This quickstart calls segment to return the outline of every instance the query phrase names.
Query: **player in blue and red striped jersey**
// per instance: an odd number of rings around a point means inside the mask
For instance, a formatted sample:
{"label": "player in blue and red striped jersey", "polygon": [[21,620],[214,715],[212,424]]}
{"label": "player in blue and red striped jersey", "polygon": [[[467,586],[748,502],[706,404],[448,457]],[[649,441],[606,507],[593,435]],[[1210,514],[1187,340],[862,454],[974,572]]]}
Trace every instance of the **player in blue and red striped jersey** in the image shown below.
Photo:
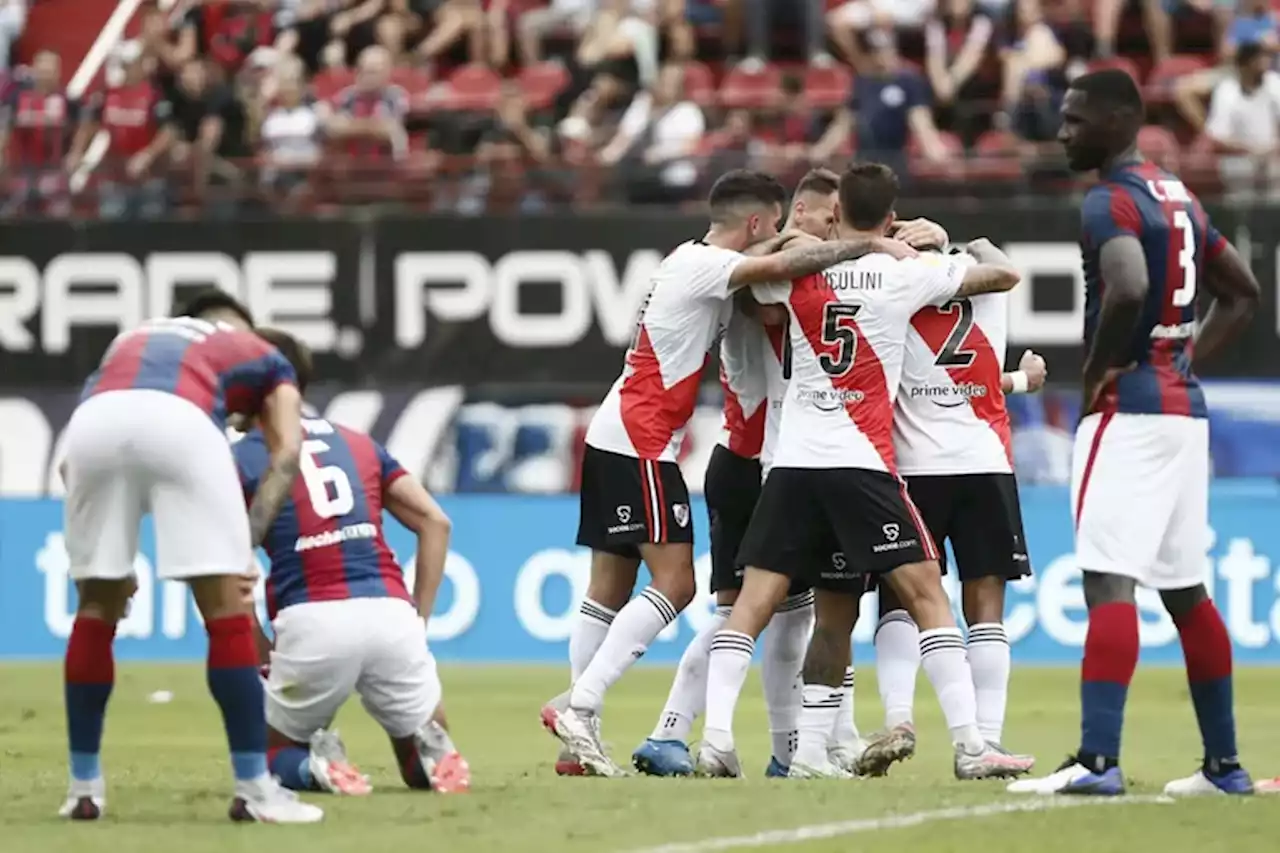
{"label": "player in blue and red striped jersey", "polygon": [[[450,793],[469,789],[469,769],[444,729],[439,677],[427,643],[426,627],[444,571],[449,542],[449,518],[421,485],[371,437],[318,418],[305,418],[301,424],[302,444],[300,474],[263,544],[271,565],[267,581],[267,606],[275,634],[266,689],[270,768],[287,788],[357,795],[370,793],[369,781],[351,766],[337,732],[327,730],[341,707],[354,691],[390,737],[404,781],[410,787]],[[414,595],[406,587],[404,575],[383,535],[383,508],[418,536]],[[255,428],[233,447],[246,495],[252,495],[269,465],[264,432]],[[312,372],[311,356],[304,346],[282,331],[260,330],[292,363],[304,394]]]}
{"label": "player in blue and red striped jersey", "polygon": [[[1167,794],[1248,794],[1254,786],[1238,760],[1233,706],[1231,640],[1203,582],[1208,529],[1209,441],[1205,398],[1192,367],[1234,341],[1248,325],[1259,299],[1258,283],[1232,247],[1210,223],[1200,203],[1177,177],[1142,159],[1135,144],[1145,111],[1136,83],[1123,71],[1100,71],[1075,79],[1064,101],[1060,137],[1073,172],[1099,171],[1101,181],[1087,193],[1082,212],[1082,251],[1086,279],[1084,405],[1075,443],[1072,483],[1077,558],[1090,617],[1081,672],[1082,733],[1079,751],[1049,777],[1011,783],[1013,792],[1112,795],[1124,792],[1124,779],[1118,766],[1125,699],[1139,656],[1139,624],[1135,595],[1138,584],[1157,590],[1179,633],[1205,755],[1199,772],[1166,785]],[[1197,332],[1196,297],[1202,288],[1211,298]]]}
{"label": "player in blue and red striped jersey", "polygon": [[[105,787],[99,757],[105,711],[114,680],[113,642],[117,624],[134,589],[133,568],[142,516],[154,518],[158,577],[188,582],[209,634],[208,685],[223,714],[235,779],[232,820],[304,824],[321,820],[324,813],[281,788],[268,772],[263,690],[258,676],[252,608],[241,578],[252,565],[252,550],[279,509],[298,470],[301,400],[292,366],[277,350],[252,332],[249,313],[228,295],[212,290],[198,297],[180,317],[150,321],[117,337],[86,384],[80,403],[67,426],[65,539],[80,600],[65,659],[65,694],[70,746],[71,784],[61,816],[82,820],[98,819],[105,808]],[[224,429],[228,414],[252,415],[265,425],[271,459],[270,473],[262,479],[247,514]]]}

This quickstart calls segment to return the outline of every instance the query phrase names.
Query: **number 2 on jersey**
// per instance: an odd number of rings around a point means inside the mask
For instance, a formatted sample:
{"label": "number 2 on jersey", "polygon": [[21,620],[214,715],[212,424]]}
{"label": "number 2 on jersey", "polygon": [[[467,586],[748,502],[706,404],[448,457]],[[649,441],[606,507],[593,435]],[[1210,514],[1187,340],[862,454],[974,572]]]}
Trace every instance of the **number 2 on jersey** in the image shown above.
{"label": "number 2 on jersey", "polygon": [[1178,210],[1173,212],[1173,224],[1179,230],[1182,243],[1178,256],[1178,261],[1183,277],[1183,284],[1172,295],[1172,305],[1179,308],[1188,306],[1194,302],[1197,288],[1197,278],[1195,232],[1194,225],[1191,217],[1186,210]]}
{"label": "number 2 on jersey", "polygon": [[974,324],[974,312],[972,304],[968,299],[950,301],[936,310],[943,314],[950,314],[958,312],[958,317],[935,362],[937,366],[946,368],[957,367],[967,367],[973,364],[977,354],[973,351],[961,349]]}
{"label": "number 2 on jersey", "polygon": [[[322,519],[334,518],[349,514],[354,509],[354,495],[348,475],[338,465],[322,466],[317,457],[331,449],[323,440],[311,439],[304,441],[301,452],[299,470],[315,513]],[[332,485],[332,496],[329,492]]]}
{"label": "number 2 on jersey", "polygon": [[[824,372],[831,376],[840,376],[845,374],[853,367],[857,344],[857,333],[853,320],[861,309],[861,305],[833,302],[824,305],[820,344],[837,347],[835,354],[824,352],[818,354],[818,361]],[[792,372],[792,348],[789,333],[784,337],[782,364],[783,379],[790,380]]]}

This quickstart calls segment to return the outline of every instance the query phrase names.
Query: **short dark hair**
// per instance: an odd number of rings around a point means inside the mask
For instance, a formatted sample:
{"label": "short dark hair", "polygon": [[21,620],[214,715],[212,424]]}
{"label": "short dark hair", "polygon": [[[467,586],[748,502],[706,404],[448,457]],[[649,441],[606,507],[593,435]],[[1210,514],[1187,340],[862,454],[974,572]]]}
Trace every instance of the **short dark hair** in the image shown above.
{"label": "short dark hair", "polygon": [[810,171],[801,178],[795,189],[795,195],[808,192],[823,195],[829,195],[838,191],[840,180],[839,176],[832,170],[820,167]]}
{"label": "short dark hair", "polygon": [[708,200],[712,223],[723,223],[733,218],[732,208],[744,204],[773,205],[783,206],[787,200],[787,192],[781,183],[773,176],[763,172],[748,170],[732,170],[722,175],[712,186]]}
{"label": "short dark hair", "polygon": [[844,221],[855,229],[866,230],[878,226],[892,213],[898,197],[899,181],[893,170],[886,165],[875,163],[854,163],[845,170],[839,181],[839,201]]}
{"label": "short dark hair", "polygon": [[1247,42],[1239,45],[1236,52],[1235,63],[1238,68],[1245,68],[1267,53],[1267,49],[1259,42]]}
{"label": "short dark hair", "polygon": [[312,353],[308,347],[289,333],[276,328],[263,328],[255,330],[259,337],[276,347],[293,367],[297,376],[297,386],[300,393],[305,393],[314,373],[314,365]]}
{"label": "short dark hair", "polygon": [[233,312],[252,328],[254,324],[252,316],[246,306],[236,298],[216,287],[207,287],[197,291],[173,316],[178,317],[189,317],[198,318],[208,312],[216,310],[224,310]]}
{"label": "short dark hair", "polygon": [[1141,92],[1137,83],[1126,71],[1116,68],[1108,68],[1084,74],[1074,79],[1070,84],[1070,88],[1085,95],[1087,101],[1100,104],[1110,109],[1125,109],[1140,115],[1144,113],[1144,104]]}

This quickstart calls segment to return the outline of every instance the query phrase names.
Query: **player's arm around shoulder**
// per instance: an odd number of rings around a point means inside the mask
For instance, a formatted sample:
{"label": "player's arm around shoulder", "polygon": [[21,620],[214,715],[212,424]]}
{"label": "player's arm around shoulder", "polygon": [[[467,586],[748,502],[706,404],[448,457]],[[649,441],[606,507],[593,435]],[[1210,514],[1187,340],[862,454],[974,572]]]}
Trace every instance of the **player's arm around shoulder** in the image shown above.
{"label": "player's arm around shoulder", "polygon": [[269,464],[249,508],[251,535],[254,547],[260,546],[288,496],[298,473],[302,442],[301,407],[302,399],[298,388],[291,382],[280,382],[264,397],[259,421],[269,456]]}
{"label": "player's arm around shoulder", "polygon": [[387,485],[384,492],[384,506],[391,516],[416,535],[418,542],[415,570],[414,598],[418,611],[424,622],[430,617],[443,576],[449,548],[452,526],[450,518],[420,482],[412,475],[402,473]]}
{"label": "player's arm around shoulder", "polygon": [[730,272],[729,287],[731,291],[745,286],[792,280],[819,272],[842,262],[857,259],[869,254],[882,253],[897,258],[917,257],[918,252],[906,244],[889,238],[876,238],[825,241],[797,233],[778,237],[789,236],[790,242],[784,244],[787,248],[758,257],[744,256]]}
{"label": "player's arm around shoulder", "polygon": [[965,251],[977,261],[966,269],[959,288],[956,293],[956,298],[964,298],[989,293],[1006,292],[1013,289],[1022,279],[1021,273],[1013,264],[1006,254],[985,237],[968,243]]}

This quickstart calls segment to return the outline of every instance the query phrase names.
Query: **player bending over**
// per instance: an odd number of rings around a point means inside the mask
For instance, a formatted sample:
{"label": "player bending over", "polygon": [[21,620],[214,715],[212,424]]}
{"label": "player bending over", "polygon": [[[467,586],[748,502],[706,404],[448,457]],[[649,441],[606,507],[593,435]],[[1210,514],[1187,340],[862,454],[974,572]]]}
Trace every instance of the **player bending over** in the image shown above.
{"label": "player bending over", "polygon": [[[65,538],[80,601],[65,658],[65,689],[72,781],[60,815],[77,820],[96,820],[105,810],[105,784],[99,758],[105,712],[114,682],[113,639],[135,585],[133,574],[140,522],[148,512],[154,517],[158,578],[188,582],[209,636],[207,672],[208,686],[223,715],[235,781],[231,820],[308,824],[322,819],[324,812],[281,788],[268,771],[263,689],[258,675],[251,599],[243,594],[240,576],[251,567],[253,546],[261,543],[297,472],[301,442],[300,399],[293,367],[274,347],[254,334],[248,310],[219,290],[199,294],[180,317],[152,320],[115,338],[87,383],[67,429]],[[248,510],[236,478],[236,466],[224,434],[227,416],[233,413],[257,416],[264,426],[267,463]]]}
{"label": "player bending over", "polygon": [[[895,405],[894,442],[900,472],[938,548],[946,572],[945,542],[950,541],[961,580],[962,611],[968,628],[967,649],[974,680],[979,731],[988,743],[1001,750],[1010,672],[1010,647],[1003,623],[1006,583],[1031,574],[1014,471],[1010,423],[1004,395],[1039,390],[1047,378],[1043,358],[1029,351],[1023,354],[1017,373],[1002,373],[1007,341],[1007,293],[994,293],[923,308],[912,318],[907,340],[902,381]],[[891,764],[915,754],[913,707],[920,656],[919,630],[890,588],[880,587],[880,617],[875,636],[877,679],[886,718],[885,731],[872,737],[856,768],[859,775],[883,775]],[[998,249],[989,246],[976,252],[983,260],[1006,265],[1010,262]]]}
{"label": "player bending over", "polygon": [[[933,683],[956,744],[956,774],[964,779],[1008,775],[1022,765],[986,745],[976,727],[973,688],[963,642],[941,584],[936,547],[896,472],[892,436],[892,417],[909,320],[919,308],[985,292],[1011,289],[1020,279],[1011,267],[923,258],[898,261],[880,254],[815,274],[752,290],[761,304],[783,304],[790,314],[790,377],[773,464],[742,545],[738,561],[747,566],[741,591],[729,619],[711,643],[707,719],[698,764],[723,776],[741,775],[732,735],[733,714],[758,636],[798,573],[810,568],[805,557],[825,543],[836,541],[846,560],[868,574],[883,574],[922,627],[923,665]],[[815,641],[827,646],[821,673],[806,660],[800,731],[833,732],[864,578],[849,575],[827,578],[817,576]],[[859,163],[842,175],[839,191],[840,237],[858,239],[882,237],[893,223],[898,181],[890,169]],[[824,751],[810,758],[797,753],[789,771],[793,778],[847,778]]]}
{"label": "player bending over", "polygon": [[[1082,249],[1086,281],[1084,397],[1073,457],[1072,488],[1076,546],[1089,616],[1082,669],[1082,729],[1079,750],[1049,777],[1010,784],[1011,792],[1117,795],[1126,787],[1118,762],[1126,694],[1139,657],[1139,623],[1134,594],[1138,584],[1156,589],[1178,629],[1205,754],[1200,771],[1165,786],[1168,794],[1248,794],[1254,789],[1238,758],[1232,691],[1232,640],[1203,583],[1208,530],[1209,438],[1206,403],[1192,364],[1221,351],[1245,330],[1259,300],[1259,285],[1233,248],[1209,222],[1203,207],[1178,178],[1139,157],[1136,141],[1145,110],[1137,85],[1122,71],[1101,71],[1075,78],[1063,102],[1060,138],[1073,172],[1099,171],[1101,181],[1088,192],[1082,210]],[[1196,295],[1202,285],[1213,299],[1197,333]]]}
{"label": "player bending over", "polygon": [[[301,420],[300,474],[262,543],[270,562],[266,600],[275,635],[266,690],[270,770],[290,789],[358,795],[370,793],[369,781],[351,766],[337,732],[327,730],[350,694],[358,693],[367,711],[388,733],[404,782],[411,788],[453,793],[469,790],[470,770],[442,725],[441,688],[435,661],[427,646],[426,628],[443,575],[449,544],[450,520],[421,484],[369,436],[315,417]],[[252,493],[269,468],[269,432],[256,425],[233,449],[246,495]],[[410,594],[383,531],[383,508],[418,537],[414,595]],[[263,329],[259,333],[287,357],[297,374],[299,391],[305,393],[312,373],[312,358],[306,347],[284,332]]]}
{"label": "player bending over", "polygon": [[[702,369],[732,310],[729,294],[745,286],[804,275],[881,248],[893,250],[884,240],[865,239],[808,245],[751,258],[741,253],[755,244],[775,238],[786,192],[773,177],[759,172],[732,171],[718,179],[708,197],[711,225],[704,238],[680,245],[658,266],[621,374],[590,423],[582,463],[578,544],[593,549],[588,592],[569,642],[573,687],[544,706],[542,724],[565,744],[556,771],[613,776],[624,774],[603,751],[599,722],[605,693],[642,654],[660,631],[677,618],[695,594],[691,522],[687,489],[676,460],[687,422],[695,409]],[[652,575],[652,583],[628,603],[642,558]]]}

